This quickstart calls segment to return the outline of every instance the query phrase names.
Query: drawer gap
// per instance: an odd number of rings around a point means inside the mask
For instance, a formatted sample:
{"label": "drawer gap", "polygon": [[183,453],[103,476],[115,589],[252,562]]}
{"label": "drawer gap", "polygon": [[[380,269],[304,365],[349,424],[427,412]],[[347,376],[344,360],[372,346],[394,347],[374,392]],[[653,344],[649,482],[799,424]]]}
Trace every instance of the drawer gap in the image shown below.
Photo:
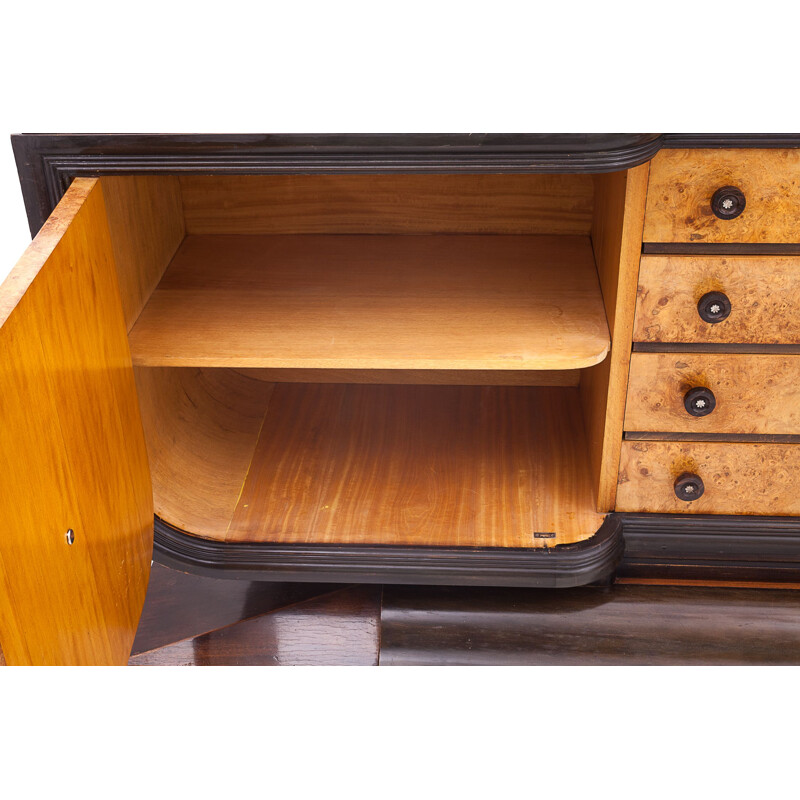
{"label": "drawer gap", "polygon": [[794,434],[753,434],[719,433],[652,432],[648,431],[626,431],[623,438],[628,441],[670,441],[693,442],[723,442],[746,443],[771,443],[800,444],[800,435]]}

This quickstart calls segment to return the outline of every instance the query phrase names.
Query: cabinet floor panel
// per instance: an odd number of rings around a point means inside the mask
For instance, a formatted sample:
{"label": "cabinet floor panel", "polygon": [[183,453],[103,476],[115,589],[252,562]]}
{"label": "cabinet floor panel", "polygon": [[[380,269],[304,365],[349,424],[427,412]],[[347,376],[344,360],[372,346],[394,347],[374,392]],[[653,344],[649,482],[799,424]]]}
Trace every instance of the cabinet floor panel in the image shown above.
{"label": "cabinet floor panel", "polygon": [[[568,388],[333,385],[276,384],[249,469],[226,537],[230,541],[527,547],[577,541],[592,535],[602,523],[602,515],[595,513],[577,390]],[[556,534],[555,538],[540,538],[535,534]]]}
{"label": "cabinet floor panel", "polygon": [[449,370],[575,370],[603,361],[609,349],[609,333],[589,236],[509,235],[202,235],[187,236],[131,331],[130,342],[134,364],[141,366]]}
{"label": "cabinet floor panel", "polygon": [[600,527],[605,516],[596,512],[578,391],[576,387],[464,386],[266,383],[228,370],[142,369],[137,370],[153,477],[156,513],[169,524],[196,536],[219,541],[278,543],[376,544],[485,547],[547,547],[589,539]]}

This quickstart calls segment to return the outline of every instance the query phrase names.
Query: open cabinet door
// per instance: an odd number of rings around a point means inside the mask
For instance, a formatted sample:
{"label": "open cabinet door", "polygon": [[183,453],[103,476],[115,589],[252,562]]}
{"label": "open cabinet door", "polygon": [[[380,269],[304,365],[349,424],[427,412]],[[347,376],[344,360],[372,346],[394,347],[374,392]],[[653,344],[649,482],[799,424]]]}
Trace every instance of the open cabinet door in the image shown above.
{"label": "open cabinet door", "polygon": [[153,508],[150,475],[101,184],[92,178],[76,180],[0,289],[0,503],[4,524],[0,542],[0,644],[8,664],[126,664],[146,593],[152,552]]}

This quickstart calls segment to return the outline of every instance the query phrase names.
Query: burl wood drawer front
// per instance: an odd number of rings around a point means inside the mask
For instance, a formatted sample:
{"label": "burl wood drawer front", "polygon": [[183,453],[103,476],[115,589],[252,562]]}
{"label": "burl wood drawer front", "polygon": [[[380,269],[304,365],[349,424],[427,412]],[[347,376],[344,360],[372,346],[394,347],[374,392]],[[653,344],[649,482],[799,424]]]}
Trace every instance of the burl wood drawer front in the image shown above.
{"label": "burl wood drawer front", "polygon": [[[644,242],[721,243],[800,243],[800,149],[666,150],[659,151],[651,163],[644,231]],[[743,196],[744,208],[738,208],[736,199],[714,194],[726,187],[738,189]],[[739,214],[726,219],[716,215],[715,209],[720,213]]]}
{"label": "burl wood drawer front", "polygon": [[[800,515],[800,445],[733,443],[701,443],[625,441],[622,448],[616,510],[626,512],[682,513],[756,515]],[[689,501],[678,499],[675,489],[676,480],[687,473],[699,477],[704,487],[702,494],[695,500]]]}
{"label": "burl wood drawer front", "polygon": [[631,362],[625,418],[625,431],[662,432],[764,434],[800,434],[800,356],[717,354],[666,354],[633,353]]}
{"label": "burl wood drawer front", "polygon": [[[795,344],[800,343],[800,256],[643,256],[640,265],[633,338],[637,342]],[[711,323],[702,317],[697,304],[711,292],[723,293],[728,300],[731,309],[727,318]]]}

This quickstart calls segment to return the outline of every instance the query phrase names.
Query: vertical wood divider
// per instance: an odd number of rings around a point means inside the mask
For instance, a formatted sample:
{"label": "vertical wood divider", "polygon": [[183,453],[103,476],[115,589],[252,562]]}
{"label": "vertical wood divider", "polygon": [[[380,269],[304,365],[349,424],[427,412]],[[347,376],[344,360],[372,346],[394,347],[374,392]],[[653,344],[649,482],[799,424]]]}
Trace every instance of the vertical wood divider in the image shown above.
{"label": "vertical wood divider", "polygon": [[625,171],[595,175],[595,201],[592,231],[592,243],[612,341],[610,354],[603,362],[583,372],[580,389],[592,468],[597,494],[597,510],[602,512],[614,509],[621,447],[637,288],[649,170],[649,163]]}

